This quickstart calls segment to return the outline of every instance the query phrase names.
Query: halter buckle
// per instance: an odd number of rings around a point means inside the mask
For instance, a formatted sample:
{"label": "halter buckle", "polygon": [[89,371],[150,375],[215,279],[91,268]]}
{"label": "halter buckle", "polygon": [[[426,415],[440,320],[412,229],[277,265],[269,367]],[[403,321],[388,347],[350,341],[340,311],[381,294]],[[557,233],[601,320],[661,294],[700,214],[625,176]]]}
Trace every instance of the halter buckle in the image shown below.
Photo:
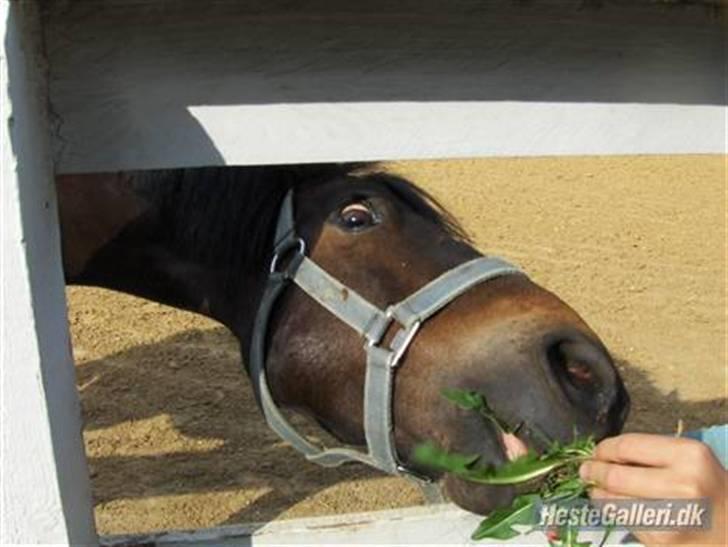
{"label": "halter buckle", "polygon": [[435,480],[428,476],[421,473],[415,471],[406,467],[401,464],[397,464],[396,469],[399,474],[423,483],[430,484],[434,484]]}
{"label": "halter buckle", "polygon": [[382,348],[379,344],[394,320],[392,309],[386,310],[386,314],[378,316],[377,320],[371,322],[366,334],[367,342],[366,346],[370,348],[375,348],[388,353],[387,362],[388,366],[394,369],[398,367],[404,354],[416,335],[421,325],[421,321],[416,321],[408,327],[402,326],[393,337],[388,348]]}
{"label": "halter buckle", "polygon": [[390,349],[392,352],[389,363],[390,367],[395,368],[399,366],[402,357],[413,340],[417,333],[421,325],[421,321],[416,321],[409,327],[400,329],[395,335],[390,345]]}

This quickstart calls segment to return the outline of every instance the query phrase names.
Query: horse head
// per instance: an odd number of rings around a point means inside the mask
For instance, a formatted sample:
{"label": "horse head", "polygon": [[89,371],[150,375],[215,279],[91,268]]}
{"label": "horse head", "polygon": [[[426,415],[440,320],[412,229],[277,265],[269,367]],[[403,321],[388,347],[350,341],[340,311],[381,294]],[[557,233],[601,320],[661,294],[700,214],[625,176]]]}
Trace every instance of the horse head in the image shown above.
{"label": "horse head", "polygon": [[[619,432],[627,415],[628,397],[610,355],[597,336],[568,305],[515,270],[476,279],[464,289],[448,288],[452,295],[413,330],[390,374],[389,399],[366,399],[370,346],[389,347],[402,326],[385,312],[450,272],[461,272],[467,264],[487,266],[455,220],[436,201],[407,181],[390,174],[329,165],[304,168],[221,168],[133,174],[125,176],[66,177],[58,180],[65,266],[68,282],[103,285],[206,314],[226,324],[239,338],[244,359],[255,350],[255,335],[264,321],[260,357],[265,376],[265,388],[275,406],[305,413],[346,445],[367,445],[367,407],[389,400],[392,408],[377,411],[390,419],[392,457],[400,470],[441,479],[412,461],[413,448],[428,439],[449,450],[481,455],[481,460],[497,465],[507,460],[509,448],[501,432],[474,414],[459,410],[440,396],[444,388],[458,388],[481,392],[499,417],[511,425],[523,424],[516,433],[521,444],[541,450],[549,440],[569,441],[575,432],[600,438]],[[443,481],[446,494],[462,508],[483,513],[510,501],[514,489],[469,484],[448,476]],[[367,320],[347,319],[337,308],[354,306],[351,301],[366,303],[386,320],[372,345]],[[295,228],[295,245],[279,256],[275,252],[286,198],[291,204],[288,232]],[[272,275],[279,269],[291,269],[262,320],[260,309]],[[310,281],[295,281],[304,258]],[[100,215],[103,229],[88,229]],[[94,244],[83,241],[83,233],[94,234]],[[323,283],[318,293],[305,287]]]}

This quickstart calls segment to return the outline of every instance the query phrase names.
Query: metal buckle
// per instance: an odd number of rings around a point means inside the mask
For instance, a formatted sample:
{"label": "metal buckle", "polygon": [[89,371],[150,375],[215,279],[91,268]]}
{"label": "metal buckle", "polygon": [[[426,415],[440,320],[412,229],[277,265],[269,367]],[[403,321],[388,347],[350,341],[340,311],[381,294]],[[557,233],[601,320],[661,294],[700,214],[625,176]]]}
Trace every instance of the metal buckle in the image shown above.
{"label": "metal buckle", "polygon": [[277,267],[280,259],[297,247],[297,254],[301,256],[305,255],[306,249],[305,241],[299,237],[295,237],[295,238],[284,241],[280,246],[276,248],[275,253],[271,261],[269,272],[271,274],[277,273]]}
{"label": "metal buckle", "polygon": [[394,368],[398,367],[401,359],[404,354],[417,333],[421,325],[421,321],[417,321],[409,327],[400,329],[395,335],[390,345],[390,350],[393,352],[389,363],[390,367]]}
{"label": "metal buckle", "polygon": [[390,308],[385,312],[385,321],[377,325],[377,329],[372,336],[368,336],[365,347],[378,349],[390,353],[386,363],[392,368],[397,368],[402,357],[416,335],[421,325],[421,321],[417,321],[409,327],[402,326],[394,336],[388,348],[382,348],[379,344],[383,335],[389,328],[394,319]]}
{"label": "metal buckle", "polygon": [[407,476],[414,479],[424,483],[430,484],[434,484],[435,480],[433,478],[412,470],[406,467],[401,464],[397,464],[396,467],[398,474]]}

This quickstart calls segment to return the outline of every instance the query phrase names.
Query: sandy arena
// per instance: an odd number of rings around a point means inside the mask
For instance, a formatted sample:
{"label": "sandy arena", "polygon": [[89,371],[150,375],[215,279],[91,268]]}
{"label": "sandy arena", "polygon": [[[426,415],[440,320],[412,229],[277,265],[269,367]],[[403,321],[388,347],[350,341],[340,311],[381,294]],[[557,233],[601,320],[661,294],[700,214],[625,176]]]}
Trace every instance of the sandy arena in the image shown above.
{"label": "sandy arena", "polygon": [[[536,282],[558,294],[587,320],[618,360],[634,403],[627,429],[671,433],[681,418],[688,429],[726,421],[726,193],[726,158],[719,156],[556,158],[407,162],[388,164],[389,168],[409,177],[439,198],[464,225],[480,249],[500,255],[521,265]],[[68,289],[69,312],[85,425],[85,441],[92,477],[98,530],[103,534],[204,527],[237,523],[399,507],[422,503],[419,492],[402,479],[389,478],[359,465],[331,471],[308,463],[269,432],[257,410],[247,378],[243,375],[236,342],[222,326],[201,317],[110,291],[73,287]]]}

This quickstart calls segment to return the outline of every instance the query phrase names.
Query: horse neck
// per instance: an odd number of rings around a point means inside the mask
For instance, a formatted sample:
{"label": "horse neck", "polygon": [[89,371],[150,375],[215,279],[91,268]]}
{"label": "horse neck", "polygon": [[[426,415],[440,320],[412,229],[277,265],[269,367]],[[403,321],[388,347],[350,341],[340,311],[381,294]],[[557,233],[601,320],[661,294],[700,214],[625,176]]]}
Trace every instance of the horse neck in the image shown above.
{"label": "horse neck", "polygon": [[184,256],[170,234],[179,233],[179,226],[172,226],[169,222],[181,222],[180,218],[162,218],[159,201],[140,191],[132,173],[58,176],[57,189],[61,227],[64,270],[67,283],[96,286],[116,290],[182,309],[203,314],[219,321],[235,331],[248,329],[246,325],[252,322],[258,294],[263,290],[264,274],[261,268],[247,268],[237,276],[223,265],[211,266]]}

